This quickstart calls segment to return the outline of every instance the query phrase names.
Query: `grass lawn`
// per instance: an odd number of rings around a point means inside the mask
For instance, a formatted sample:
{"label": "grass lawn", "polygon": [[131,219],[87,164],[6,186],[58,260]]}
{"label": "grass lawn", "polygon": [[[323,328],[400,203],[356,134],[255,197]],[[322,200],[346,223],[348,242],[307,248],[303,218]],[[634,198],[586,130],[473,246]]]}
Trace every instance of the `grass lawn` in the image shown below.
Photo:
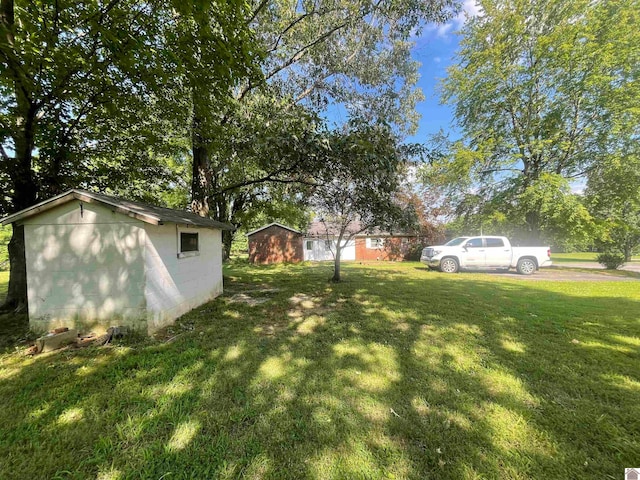
{"label": "grass lawn", "polygon": [[225,267],[225,295],[182,318],[164,338],[181,334],[171,342],[145,340],[106,348],[56,352],[31,358],[8,352],[0,356],[0,478],[115,479],[257,478],[320,479],[588,479],[622,478],[625,468],[640,463],[640,289],[637,282],[548,282],[478,273],[450,275],[427,271],[416,263],[344,265],[344,283],[328,284],[329,265],[257,267],[239,264]]}
{"label": "grass lawn", "polygon": [[3,301],[6,296],[9,278],[9,273],[8,271],[4,272],[0,271],[0,303]]}
{"label": "grass lawn", "polygon": [[[585,252],[563,253],[556,253],[552,252],[552,262],[587,262],[591,261],[596,262],[597,252]],[[636,262],[640,261],[640,256],[632,256],[632,262]]]}

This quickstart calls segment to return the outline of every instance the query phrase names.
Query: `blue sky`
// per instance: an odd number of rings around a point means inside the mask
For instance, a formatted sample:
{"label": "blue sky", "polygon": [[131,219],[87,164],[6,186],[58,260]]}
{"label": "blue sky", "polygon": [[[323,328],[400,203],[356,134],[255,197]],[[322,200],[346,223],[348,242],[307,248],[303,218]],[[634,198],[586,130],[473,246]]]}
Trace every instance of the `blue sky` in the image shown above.
{"label": "blue sky", "polygon": [[439,81],[446,76],[446,69],[453,61],[458,45],[459,37],[456,33],[462,26],[468,16],[475,16],[480,12],[474,0],[465,0],[462,5],[462,10],[455,18],[443,25],[429,25],[422,31],[421,35],[415,38],[415,46],[412,52],[413,58],[421,63],[420,73],[421,77],[418,85],[422,90],[425,96],[425,100],[419,104],[417,109],[421,117],[417,134],[409,140],[423,143],[432,134],[436,133],[441,129],[452,134],[453,139],[457,136],[453,120],[453,112],[452,107],[440,104]]}

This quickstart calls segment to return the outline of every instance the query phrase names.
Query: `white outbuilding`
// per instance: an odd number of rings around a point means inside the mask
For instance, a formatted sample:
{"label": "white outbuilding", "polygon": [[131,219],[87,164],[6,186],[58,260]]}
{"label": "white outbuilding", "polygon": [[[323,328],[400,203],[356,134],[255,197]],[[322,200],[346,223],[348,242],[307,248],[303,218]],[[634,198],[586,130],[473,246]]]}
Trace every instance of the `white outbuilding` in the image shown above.
{"label": "white outbuilding", "polygon": [[169,324],[192,309],[211,300],[222,293],[222,230],[234,227],[192,213],[153,206],[102,194],[74,189],[2,219],[2,224],[16,223],[24,225],[29,325],[35,331],[46,331],[58,327],[72,327],[84,331],[100,331],[112,326],[125,325],[150,333]]}

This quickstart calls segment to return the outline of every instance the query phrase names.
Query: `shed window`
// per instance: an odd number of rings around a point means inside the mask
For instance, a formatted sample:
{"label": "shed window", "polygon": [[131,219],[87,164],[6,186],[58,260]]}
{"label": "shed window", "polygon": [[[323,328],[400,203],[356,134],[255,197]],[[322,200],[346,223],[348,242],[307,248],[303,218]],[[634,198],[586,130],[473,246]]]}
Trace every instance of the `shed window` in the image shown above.
{"label": "shed window", "polygon": [[194,233],[180,232],[180,253],[195,252],[199,251],[199,242],[198,233]]}
{"label": "shed window", "polygon": [[309,240],[307,241],[306,242],[306,250],[313,250],[313,241]]}
{"label": "shed window", "polygon": [[332,241],[330,240],[325,240],[325,248],[326,250],[330,250],[332,247]]}

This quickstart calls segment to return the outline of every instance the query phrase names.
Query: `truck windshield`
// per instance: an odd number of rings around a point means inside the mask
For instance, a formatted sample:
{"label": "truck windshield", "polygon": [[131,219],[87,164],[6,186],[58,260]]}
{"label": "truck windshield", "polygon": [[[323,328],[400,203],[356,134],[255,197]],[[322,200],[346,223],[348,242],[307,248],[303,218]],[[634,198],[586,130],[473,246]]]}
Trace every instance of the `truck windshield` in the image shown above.
{"label": "truck windshield", "polygon": [[458,237],[456,238],[455,238],[446,243],[445,246],[456,246],[461,244],[470,237]]}

